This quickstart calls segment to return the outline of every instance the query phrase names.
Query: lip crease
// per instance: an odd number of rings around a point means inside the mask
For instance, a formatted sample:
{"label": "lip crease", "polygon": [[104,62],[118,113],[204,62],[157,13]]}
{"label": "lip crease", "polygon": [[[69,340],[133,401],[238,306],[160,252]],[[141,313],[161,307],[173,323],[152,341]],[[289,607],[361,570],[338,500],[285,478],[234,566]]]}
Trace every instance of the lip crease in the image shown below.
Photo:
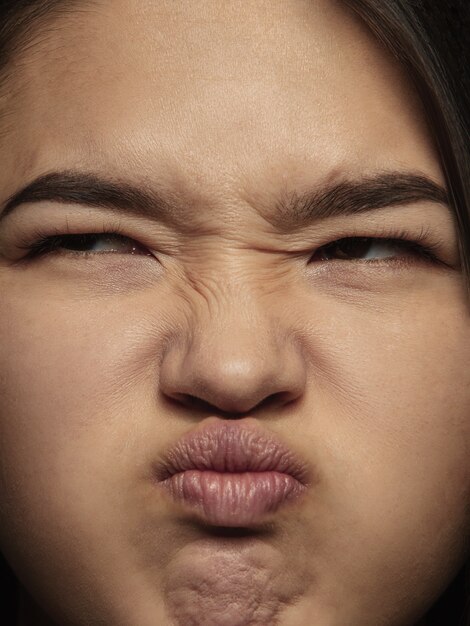
{"label": "lip crease", "polygon": [[155,475],[160,486],[175,500],[203,519],[208,524],[231,527],[252,525],[278,510],[281,506],[305,493],[310,483],[310,467],[274,435],[259,427],[255,421],[248,418],[234,422],[210,418],[198,428],[184,435],[164,455],[156,467]]}

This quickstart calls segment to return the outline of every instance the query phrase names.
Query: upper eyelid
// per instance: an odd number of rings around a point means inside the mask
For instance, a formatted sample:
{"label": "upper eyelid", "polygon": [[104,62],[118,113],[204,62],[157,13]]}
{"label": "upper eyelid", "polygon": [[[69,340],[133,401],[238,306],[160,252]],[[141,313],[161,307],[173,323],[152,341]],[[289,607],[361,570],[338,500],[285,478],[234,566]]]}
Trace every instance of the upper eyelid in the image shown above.
{"label": "upper eyelid", "polygon": [[[75,233],[58,233],[39,237],[34,241],[17,247],[28,250],[41,248],[42,246],[46,247],[54,248],[54,244],[59,243],[73,237],[86,237],[99,239],[103,238],[119,240],[131,243],[137,244],[137,246],[145,248],[146,246],[142,244],[135,238],[113,230],[106,230],[102,231],[94,231]],[[355,236],[350,234],[345,236],[330,238],[323,243],[312,246],[312,250],[319,250],[346,240],[362,239],[366,239],[372,242],[394,243],[420,247],[419,240],[398,234],[393,236],[385,235],[380,236],[368,235],[363,235]],[[428,248],[432,250],[437,247],[429,243]],[[59,245],[56,249],[60,249]]]}
{"label": "upper eyelid", "polygon": [[[455,256],[451,250],[453,246],[449,236],[455,237],[455,232],[451,235],[448,224],[438,222],[440,212],[437,208],[435,213],[427,211],[425,216],[416,216],[413,211],[406,213],[398,224],[393,215],[380,214],[371,220],[364,215],[345,220],[328,221],[314,229],[309,229],[299,234],[272,234],[280,250],[297,254],[311,250],[342,238],[351,237],[366,237],[397,239],[417,242],[436,249],[440,246],[448,252],[447,256]],[[82,233],[112,233],[131,239],[157,254],[170,255],[177,254],[183,250],[187,243],[186,236],[180,235],[172,229],[156,227],[155,230],[146,228],[141,224],[118,217],[98,216],[89,213],[76,216],[61,215],[60,221],[54,213],[35,227],[34,222],[25,222],[24,229],[13,222],[8,228],[13,228],[11,232],[14,239],[24,242],[25,249],[31,241],[51,235],[72,235]],[[194,241],[194,230],[189,240]],[[422,221],[424,217],[428,218],[426,222]],[[441,232],[449,230],[447,234]]]}

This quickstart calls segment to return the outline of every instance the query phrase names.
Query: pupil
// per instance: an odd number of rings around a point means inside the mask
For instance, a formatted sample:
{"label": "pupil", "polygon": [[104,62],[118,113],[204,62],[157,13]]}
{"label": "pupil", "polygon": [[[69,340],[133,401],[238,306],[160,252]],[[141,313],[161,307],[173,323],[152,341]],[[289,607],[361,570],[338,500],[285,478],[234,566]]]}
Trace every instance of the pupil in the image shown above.
{"label": "pupil", "polygon": [[341,258],[351,258],[362,257],[367,254],[371,244],[370,240],[367,238],[346,238],[338,242],[334,246],[337,251],[337,255]]}
{"label": "pupil", "polygon": [[96,240],[96,235],[78,234],[80,235],[71,235],[66,239],[64,247],[74,250],[79,251],[86,251]]}

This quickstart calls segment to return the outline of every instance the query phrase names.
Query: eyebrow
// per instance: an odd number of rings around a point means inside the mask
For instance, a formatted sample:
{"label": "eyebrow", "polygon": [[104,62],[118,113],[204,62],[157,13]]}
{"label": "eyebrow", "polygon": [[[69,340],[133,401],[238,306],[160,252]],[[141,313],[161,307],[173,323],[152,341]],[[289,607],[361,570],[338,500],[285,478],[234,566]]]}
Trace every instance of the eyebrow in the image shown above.
{"label": "eyebrow", "polygon": [[360,214],[384,208],[395,207],[426,201],[446,205],[450,210],[450,198],[445,188],[421,173],[394,171],[390,172],[382,172],[352,180],[347,179],[336,183],[326,184],[300,194],[296,192],[277,202],[276,225],[280,228],[289,230],[306,225],[314,221],[330,218]]}
{"label": "eyebrow", "polygon": [[[318,185],[305,192],[285,195],[274,206],[274,213],[268,220],[282,231],[300,228],[314,221],[328,218],[358,214],[392,206],[399,206],[421,201],[432,201],[450,206],[448,194],[444,187],[420,173],[393,171],[387,171],[356,179],[348,179],[333,183]],[[178,212],[181,216],[182,204],[154,189],[120,180],[104,178],[93,173],[70,171],[48,173],[37,178],[9,198],[0,214],[0,222],[22,204],[47,201],[105,208],[121,214],[130,214],[165,221],[174,221]]]}
{"label": "eyebrow", "polygon": [[132,184],[122,180],[110,179],[92,173],[75,171],[50,172],[37,178],[15,193],[7,200],[3,210],[0,214],[0,222],[22,204],[48,201],[71,204],[78,204],[91,207],[106,208],[118,213],[127,213],[135,215],[162,219],[171,215],[175,208],[174,203],[155,190]]}

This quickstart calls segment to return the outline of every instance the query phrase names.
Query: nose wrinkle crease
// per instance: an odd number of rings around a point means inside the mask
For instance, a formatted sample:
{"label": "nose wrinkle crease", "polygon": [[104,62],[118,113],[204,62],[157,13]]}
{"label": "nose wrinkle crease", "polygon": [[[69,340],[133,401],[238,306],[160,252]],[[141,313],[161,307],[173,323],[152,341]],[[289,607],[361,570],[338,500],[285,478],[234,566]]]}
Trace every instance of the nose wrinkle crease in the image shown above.
{"label": "nose wrinkle crease", "polygon": [[280,293],[273,294],[271,289],[266,289],[268,282],[267,278],[272,276],[272,269],[266,274],[266,267],[262,270],[253,265],[253,261],[241,260],[239,249],[234,260],[229,261],[224,255],[216,262],[202,264],[184,268],[184,284],[181,289],[181,294],[189,307],[196,310],[202,302],[207,313],[215,318],[236,311],[238,316],[251,309],[248,319],[253,319],[253,312],[263,317],[263,309],[268,310],[273,307],[271,300],[275,297],[279,300]]}
{"label": "nose wrinkle crease", "polygon": [[[233,318],[236,312],[237,318],[233,320],[238,326],[241,317],[251,321],[260,316],[259,311],[262,305],[259,299],[259,294],[252,293],[253,289],[246,286],[224,274],[219,276],[200,278],[191,280],[191,293],[185,295],[191,309],[195,308],[194,295],[198,296],[198,301],[204,305],[205,312],[211,319],[212,323],[221,318]],[[226,320],[222,323],[226,325]]]}

